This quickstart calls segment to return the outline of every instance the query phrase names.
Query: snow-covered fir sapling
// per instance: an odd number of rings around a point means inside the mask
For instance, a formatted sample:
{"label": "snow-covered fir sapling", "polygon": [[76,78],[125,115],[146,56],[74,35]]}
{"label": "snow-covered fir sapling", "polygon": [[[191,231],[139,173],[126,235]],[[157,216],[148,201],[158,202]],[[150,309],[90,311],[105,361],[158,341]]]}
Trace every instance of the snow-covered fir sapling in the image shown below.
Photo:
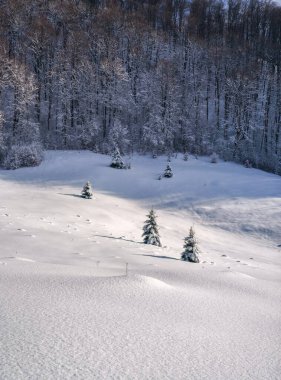
{"label": "snow-covered fir sapling", "polygon": [[112,161],[110,165],[112,168],[123,169],[125,168],[125,165],[123,161],[120,153],[118,148],[116,147],[112,155]]}
{"label": "snow-covered fir sapling", "polygon": [[81,193],[83,198],[87,199],[91,199],[93,194],[91,185],[89,181],[87,181],[83,188],[82,193]]}
{"label": "snow-covered fir sapling", "polygon": [[185,151],[183,158],[184,161],[188,161],[189,157],[188,153],[186,152]]}
{"label": "snow-covered fir sapling", "polygon": [[195,263],[199,263],[199,251],[196,238],[195,237],[195,232],[193,228],[191,226],[189,233],[189,234],[184,240],[184,250],[181,256],[182,261],[187,261]]}
{"label": "snow-covered fir sapling", "polygon": [[173,175],[173,173],[171,168],[169,164],[168,164],[164,172],[163,177],[167,178],[171,178]]}
{"label": "snow-covered fir sapling", "polygon": [[252,163],[247,159],[244,164],[245,167],[248,168],[252,168]]}
{"label": "snow-covered fir sapling", "polygon": [[145,244],[149,244],[161,247],[160,237],[156,220],[157,216],[152,208],[147,216],[149,218],[146,220],[143,228],[143,232],[142,237],[143,237],[143,241]]}
{"label": "snow-covered fir sapling", "polygon": [[214,151],[210,157],[210,162],[213,163],[217,163],[219,158],[219,157]]}

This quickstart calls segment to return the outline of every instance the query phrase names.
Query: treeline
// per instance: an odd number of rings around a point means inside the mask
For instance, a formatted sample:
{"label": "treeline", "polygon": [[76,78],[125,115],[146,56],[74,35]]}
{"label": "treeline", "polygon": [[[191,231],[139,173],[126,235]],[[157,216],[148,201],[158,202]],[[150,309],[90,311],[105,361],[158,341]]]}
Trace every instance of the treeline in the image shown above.
{"label": "treeline", "polygon": [[42,147],[49,149],[87,149],[107,153],[117,145],[121,152],[136,151],[158,153],[177,151],[188,151],[198,154],[216,152],[223,158],[240,162],[247,160],[257,167],[281,174],[281,8],[269,1],[239,0],[152,0],[148,1],[136,0],[0,0],[0,163],[8,168],[37,164],[40,160]]}

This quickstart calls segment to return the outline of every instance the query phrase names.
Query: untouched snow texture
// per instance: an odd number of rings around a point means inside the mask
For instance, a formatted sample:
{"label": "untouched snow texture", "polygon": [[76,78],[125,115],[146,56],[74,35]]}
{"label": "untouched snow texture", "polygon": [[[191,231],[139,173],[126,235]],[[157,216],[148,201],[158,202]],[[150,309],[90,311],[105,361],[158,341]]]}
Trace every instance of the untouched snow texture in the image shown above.
{"label": "untouched snow texture", "polygon": [[[108,167],[111,158],[86,152],[47,152],[41,167],[0,172],[0,379],[234,379],[274,380],[280,378],[281,368],[281,304],[281,177],[229,163],[210,164],[207,159],[183,161],[180,155],[171,164],[174,175],[172,179],[156,180],[166,167],[166,158],[132,157],[132,170],[116,170]],[[142,226],[148,211],[152,206],[156,209],[163,248],[148,246],[141,243]],[[201,264],[195,264],[179,261],[184,239],[193,223],[201,250]],[[88,200],[78,197],[87,179],[93,184],[94,199]]]}

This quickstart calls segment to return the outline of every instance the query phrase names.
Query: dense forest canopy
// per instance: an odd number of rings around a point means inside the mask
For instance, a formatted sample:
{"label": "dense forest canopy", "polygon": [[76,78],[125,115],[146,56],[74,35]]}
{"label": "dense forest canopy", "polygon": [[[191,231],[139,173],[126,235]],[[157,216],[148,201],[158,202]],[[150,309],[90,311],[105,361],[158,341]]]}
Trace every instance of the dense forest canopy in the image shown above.
{"label": "dense forest canopy", "polygon": [[0,163],[8,169],[40,162],[42,148],[55,149],[90,149],[104,153],[111,152],[116,145],[123,152],[132,151],[162,153],[177,151],[188,151],[199,154],[208,154],[215,151],[224,159],[242,162],[249,159],[254,166],[281,174],[281,7],[271,1],[253,0],[82,0],[0,0]]}

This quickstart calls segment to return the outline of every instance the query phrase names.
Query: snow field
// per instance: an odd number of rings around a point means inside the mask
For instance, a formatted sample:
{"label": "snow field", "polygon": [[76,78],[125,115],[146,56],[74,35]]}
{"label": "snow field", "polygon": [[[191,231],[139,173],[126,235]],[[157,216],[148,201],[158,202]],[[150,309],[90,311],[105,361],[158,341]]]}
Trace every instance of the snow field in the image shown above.
{"label": "snow field", "polygon": [[[166,168],[166,158],[133,157],[131,170],[115,170],[108,167],[110,158],[88,152],[47,152],[41,167],[0,172],[0,379],[208,379],[278,379],[281,368],[280,316],[281,248],[280,222],[281,218],[281,177],[229,163],[210,164],[207,159],[183,161],[180,155],[171,162],[174,178],[158,181],[157,176]],[[141,239],[142,225],[151,206],[156,209],[163,248],[143,245]],[[184,238],[193,223],[201,251],[201,264],[186,263],[179,260]],[[87,200],[78,197],[86,180],[92,181],[95,199]],[[126,262],[130,271],[126,277]]]}

